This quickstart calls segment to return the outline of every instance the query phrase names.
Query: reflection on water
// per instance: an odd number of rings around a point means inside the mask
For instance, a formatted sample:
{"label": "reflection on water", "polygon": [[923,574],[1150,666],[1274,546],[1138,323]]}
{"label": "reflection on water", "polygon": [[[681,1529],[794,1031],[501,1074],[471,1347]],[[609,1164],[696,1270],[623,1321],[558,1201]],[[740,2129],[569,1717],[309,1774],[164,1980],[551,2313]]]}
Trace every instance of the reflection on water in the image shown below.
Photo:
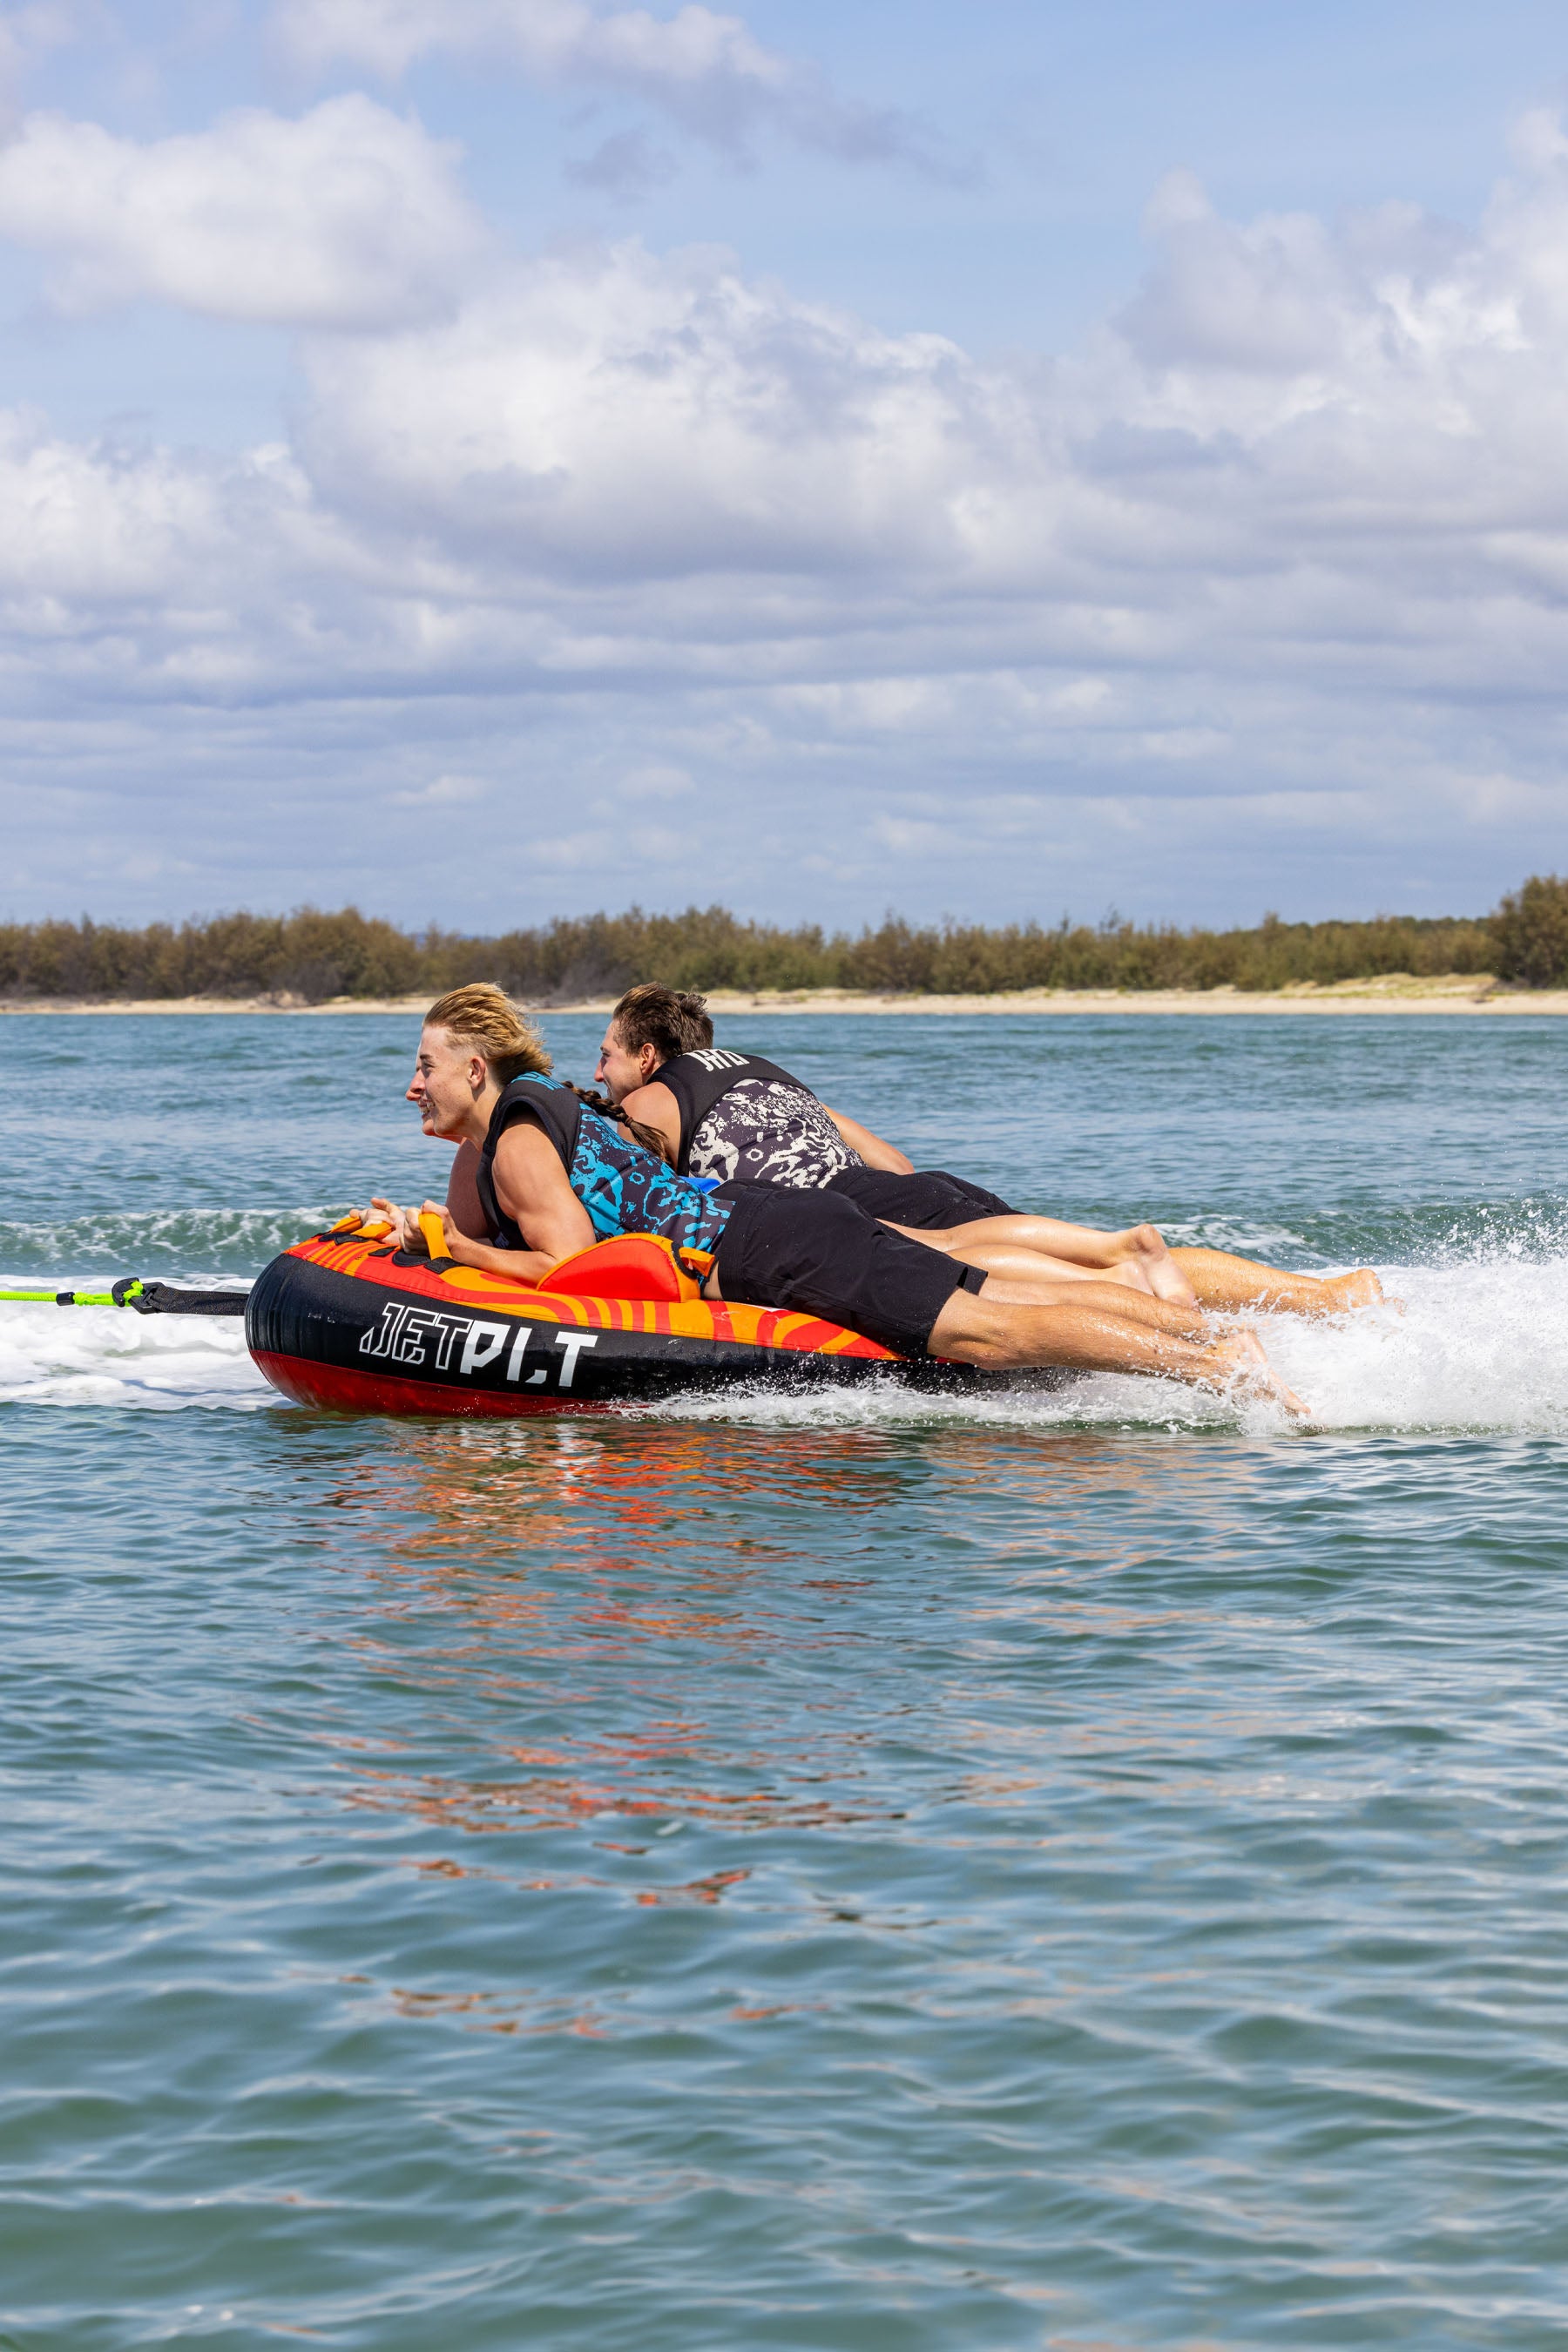
{"label": "reflection on water", "polygon": [[[1381,2341],[1510,2347],[1553,2339],[1522,2280],[1540,2238],[1511,2196],[1510,2143],[1552,2134],[1563,2082],[1548,2023],[1568,1990],[1568,1807],[1544,1795],[1568,1652],[1542,1569],[1501,1619],[1477,1604],[1477,1580],[1517,1578],[1542,1529],[1486,1537],[1454,1574],[1455,1528],[1500,1528],[1499,1497],[1529,1491],[1530,1468],[1456,1442],[1425,1448],[952,1428],[773,1431],[636,1423],[397,1431],[362,1454],[273,1423],[271,1489],[294,1476],[332,1614],[323,1718],[288,1717],[292,1761],[314,1745],[321,1865],[374,1894],[376,1953],[331,1979],[371,2081],[429,2065],[463,2148],[461,2240],[492,2284],[471,2294],[499,2345],[558,2225],[557,2273],[588,2295],[587,2342],[751,2343],[765,2309],[795,2313],[783,2341],[861,2341],[816,2324],[825,2275],[902,2345]],[[274,2304],[292,2326],[331,2329],[342,2310],[327,2280]],[[1513,2250],[1470,2297],[1477,2230]],[[1173,2262],[1205,2315],[1195,2326],[1167,2302]],[[695,2286],[679,2250],[727,2250]],[[1510,2079],[1506,2126],[1479,2084]],[[1055,2314],[1046,2335],[1017,2336],[1017,2312]]]}
{"label": "reflection on water", "polygon": [[[1271,1575],[1257,1530],[1298,1495],[1315,1493],[1324,1448],[978,1431],[768,1433],[664,1423],[410,1428],[375,1458],[344,1465],[324,1496],[328,1565],[374,1594],[345,1640],[384,1696],[376,1740],[321,1727],[338,1801],[460,1840],[411,1865],[431,1876],[506,1875],[495,1841],[588,1830],[592,1853],[664,1862],[658,1840],[704,1828],[743,1838],[900,1823],[909,1809],[873,1761],[889,1738],[920,1757],[927,1801],[982,1813],[1117,1791],[1148,1776],[1172,1802],[1236,1791],[1237,1749],[1334,1735],[1359,1719],[1353,1644],[1324,1726],[1312,1726],[1289,1654],[1292,1636],[1317,1616],[1314,1675],[1331,1654],[1310,1578],[1298,1593]],[[637,1885],[605,1880],[574,1843],[575,1868],[542,1876],[537,1853],[519,1851],[515,1883],[531,1889],[617,1885],[639,1901],[720,1900],[751,1865]],[[464,1725],[463,1768],[418,1766],[432,1709]],[[878,1669],[913,1645],[926,1669],[918,1719]],[[1229,1643],[1267,1654],[1267,1673],[1215,1673]],[[911,1570],[921,1587],[912,1617],[900,1612],[900,1577]],[[1030,1842],[1044,1852],[1078,1832],[1039,1824]],[[1277,1780],[1272,1766],[1247,1779],[1250,1798],[1267,1799]],[[482,1865],[464,1853],[470,1836],[490,1842]],[[928,1627],[941,1666],[933,1678],[921,1643]]]}
{"label": "reflection on water", "polygon": [[[437,1643],[420,1647],[426,1673],[437,1681],[472,1672],[502,1705],[529,1709],[547,1692],[551,1718],[567,1736],[501,1742],[480,1782],[443,1783],[357,1765],[352,1801],[477,1833],[578,1821],[716,1820],[735,1830],[843,1822],[865,1811],[818,1793],[825,1780],[845,1777],[842,1750],[862,1736],[853,1726],[807,1718],[773,1744],[725,1748],[716,1727],[693,1715],[688,1697],[696,1656],[762,1663],[784,1633],[793,1651],[811,1651],[836,1639],[826,1608],[809,1624],[782,1628],[771,1591],[777,1576],[799,1572],[803,1592],[864,1591],[867,1579],[825,1575],[819,1517],[832,1517],[835,1551],[876,1542],[878,1515],[907,1502],[895,1450],[872,1433],[838,1432],[810,1450],[787,1436],[760,1448],[742,1433],[567,1422],[527,1430],[476,1425],[412,1431],[395,1465],[359,1465],[329,1496],[333,1509],[374,1519],[381,1537],[371,1565],[353,1543],[342,1555],[351,1574],[371,1579],[386,1616],[440,1620]],[[570,1664],[598,1671],[631,1668],[638,1719],[608,1723],[592,1683],[564,1697],[554,1672]],[[715,1900],[745,1872],[720,1872],[638,1900]],[[379,1631],[364,1652],[384,1660],[389,1643]],[[661,1692],[660,1677],[679,1676],[681,1687]],[[502,1760],[527,1776],[501,1778]]]}

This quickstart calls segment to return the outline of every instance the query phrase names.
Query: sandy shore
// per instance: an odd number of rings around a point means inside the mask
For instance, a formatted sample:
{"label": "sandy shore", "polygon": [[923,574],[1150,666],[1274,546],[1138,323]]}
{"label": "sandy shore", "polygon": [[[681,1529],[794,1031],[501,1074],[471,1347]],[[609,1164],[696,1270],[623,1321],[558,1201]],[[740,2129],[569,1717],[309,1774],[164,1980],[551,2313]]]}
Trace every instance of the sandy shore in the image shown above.
{"label": "sandy shore", "polygon": [[[984,995],[882,995],[834,991],[710,992],[709,1006],[717,1018],[741,1014],[1065,1015],[1080,1014],[1147,1015],[1423,1014],[1496,1016],[1568,1013],[1568,991],[1508,992],[1485,976],[1452,976],[1433,980],[1394,975],[1327,986],[1307,982],[1264,994],[1231,990],[1131,992],[1028,991]],[[422,1013],[430,999],[420,997],[378,1000],[339,998],[311,1004],[283,998],[95,1001],[58,999],[0,1001],[0,1013],[227,1015],[255,1013],[297,1016]],[[607,996],[547,1007],[550,1013],[607,1015],[615,1000]]]}

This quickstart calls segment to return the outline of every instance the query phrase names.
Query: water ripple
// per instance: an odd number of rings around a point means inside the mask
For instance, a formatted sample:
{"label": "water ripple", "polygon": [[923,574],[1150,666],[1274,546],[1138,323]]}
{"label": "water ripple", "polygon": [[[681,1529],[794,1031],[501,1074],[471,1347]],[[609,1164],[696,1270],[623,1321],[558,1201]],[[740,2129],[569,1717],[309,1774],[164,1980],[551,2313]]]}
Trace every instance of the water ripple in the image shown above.
{"label": "water ripple", "polygon": [[[1264,1235],[1294,1263],[1347,1263],[1379,1232],[1408,1311],[1271,1331],[1280,1362],[1323,1417],[1311,1434],[1127,1381],[970,1404],[888,1395],[683,1406],[575,1423],[403,1425],[268,1410],[233,1328],[31,1307],[0,1309],[5,1451],[0,1939],[0,2344],[42,2352],[317,2342],[350,2351],[577,2352],[1058,2352],[1402,2347],[1408,2352],[1556,2352],[1568,2336],[1561,2151],[1568,2114],[1567,1540],[1568,1246],[1552,1222],[1560,1030],[1216,1035],[1222,1024],[805,1024],[755,1040],[891,1129],[915,1047],[942,1157],[960,1129],[994,1181],[1026,1170],[1015,1105],[1035,1071],[1053,1198],[1160,1204],[1195,1233]],[[20,1154],[7,1202],[51,1273],[245,1276],[295,1230],[293,1202],[366,1189],[400,1030],[353,1027],[345,1110],[325,1122],[287,1065],[329,1022],[245,1026],[207,1073],[225,1116],[195,1140],[147,1125],[137,1192],[110,1211]],[[134,1024],[76,1024],[63,1120],[97,1097],[133,1122]]]}

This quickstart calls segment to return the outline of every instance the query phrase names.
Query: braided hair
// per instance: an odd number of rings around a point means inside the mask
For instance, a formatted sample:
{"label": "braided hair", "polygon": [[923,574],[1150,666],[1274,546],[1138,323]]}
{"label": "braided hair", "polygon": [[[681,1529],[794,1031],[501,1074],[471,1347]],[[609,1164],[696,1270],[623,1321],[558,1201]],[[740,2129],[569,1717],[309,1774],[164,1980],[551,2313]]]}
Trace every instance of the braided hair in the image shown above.
{"label": "braided hair", "polygon": [[637,1144],[667,1164],[674,1164],[664,1139],[655,1129],[629,1116],[624,1108],[612,1103],[607,1097],[567,1081],[563,1081],[584,1105],[606,1119],[618,1123]]}

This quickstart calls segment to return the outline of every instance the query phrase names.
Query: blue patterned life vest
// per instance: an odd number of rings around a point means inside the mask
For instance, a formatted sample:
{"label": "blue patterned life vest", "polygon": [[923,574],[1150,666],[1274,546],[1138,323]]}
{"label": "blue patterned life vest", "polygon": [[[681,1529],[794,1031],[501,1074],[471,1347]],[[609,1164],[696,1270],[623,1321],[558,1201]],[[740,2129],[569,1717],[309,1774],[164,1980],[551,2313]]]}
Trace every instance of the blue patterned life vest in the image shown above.
{"label": "blue patterned life vest", "polygon": [[711,1196],[638,1144],[616,1124],[584,1103],[572,1088],[552,1078],[531,1074],[510,1081],[494,1108],[476,1176],[493,1247],[521,1250],[528,1246],[516,1223],[501,1210],[494,1190],[493,1161],[501,1135],[518,1119],[528,1118],[543,1129],[557,1150],[573,1190],[589,1215],[597,1240],[631,1232],[665,1235],[677,1249],[714,1253],[731,1213],[732,1203]]}

